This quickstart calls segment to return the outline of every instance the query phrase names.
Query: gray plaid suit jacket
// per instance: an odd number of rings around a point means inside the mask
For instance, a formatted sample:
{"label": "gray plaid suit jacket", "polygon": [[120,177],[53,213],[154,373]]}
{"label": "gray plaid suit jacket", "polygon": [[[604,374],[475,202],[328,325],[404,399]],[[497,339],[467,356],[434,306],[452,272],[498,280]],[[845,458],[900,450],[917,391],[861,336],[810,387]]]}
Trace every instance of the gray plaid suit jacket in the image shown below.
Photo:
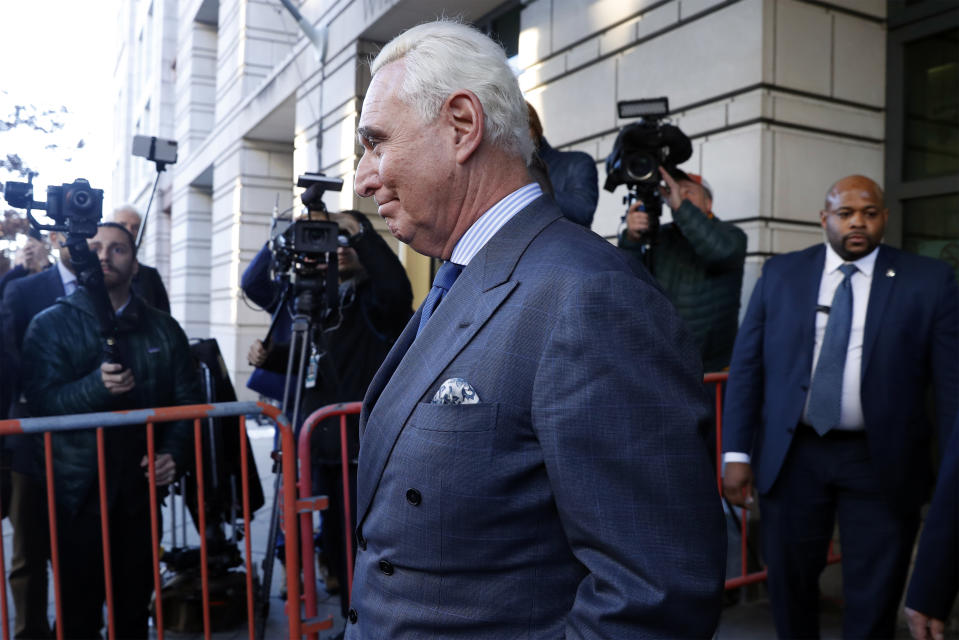
{"label": "gray plaid suit jacket", "polygon": [[[711,636],[718,620],[725,562],[725,534],[720,504],[700,429],[708,416],[699,356],[679,318],[643,268],[600,237],[563,218],[552,199],[544,196],[513,217],[470,262],[415,342],[420,312],[416,313],[371,384],[362,412],[357,501],[358,547],[348,638],[615,638]],[[438,387],[449,378],[464,378],[479,395],[479,404],[431,404]]]}

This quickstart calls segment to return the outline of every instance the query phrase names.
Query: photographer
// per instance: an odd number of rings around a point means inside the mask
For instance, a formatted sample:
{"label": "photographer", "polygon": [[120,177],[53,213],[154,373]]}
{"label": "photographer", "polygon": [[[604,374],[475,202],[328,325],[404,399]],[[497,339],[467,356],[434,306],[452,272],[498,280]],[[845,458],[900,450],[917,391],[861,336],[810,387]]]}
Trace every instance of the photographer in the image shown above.
{"label": "photographer", "polygon": [[[658,221],[652,221],[641,200],[634,202],[627,212],[625,229],[619,237],[619,247],[633,254],[646,264],[691,331],[700,349],[705,372],[720,371],[728,366],[736,333],[747,241],[745,233],[735,225],[719,220],[712,211],[712,190],[700,176],[673,169],[672,175],[660,166],[659,171],[664,183],[658,190],[672,211],[673,221],[654,231],[652,237],[647,237]],[[643,255],[644,250],[650,251],[648,256]]]}
{"label": "photographer", "polygon": [[[83,285],[31,319],[24,338],[22,366],[24,392],[32,415],[41,416],[194,404],[201,400],[198,380],[184,332],[172,317],[150,307],[131,290],[137,267],[135,243],[131,234],[118,223],[100,223],[88,246],[99,260],[107,295],[117,318],[116,341],[122,363],[103,361],[103,339],[94,295]],[[100,637],[105,589],[100,540],[100,506],[97,494],[97,436],[92,430],[56,432],[52,437],[63,618],[57,622],[66,638]],[[112,580],[116,597],[112,611],[116,638],[147,638],[149,607],[152,590],[152,561],[145,429],[131,427],[105,430],[106,477],[110,527]],[[181,421],[156,428],[156,484],[163,488],[188,466],[190,426]],[[36,442],[35,456],[41,457],[41,442]],[[77,251],[72,252],[73,263],[77,264]]]}
{"label": "photographer", "polygon": [[[370,382],[394,342],[412,315],[412,290],[404,269],[394,253],[364,215],[355,211],[329,214],[313,211],[310,219],[337,222],[342,237],[348,238],[348,246],[340,246],[337,251],[339,284],[339,310],[333,310],[333,327],[324,327],[320,317],[321,308],[314,311],[307,351],[310,359],[302,382],[299,415],[302,420],[318,408],[332,403],[362,400]],[[322,539],[323,549],[339,582],[345,585],[346,565],[343,524],[342,483],[338,418],[317,425],[311,440],[314,490],[330,496],[330,508],[323,513]],[[244,274],[243,289],[250,299],[272,311],[280,297],[279,285],[269,279],[270,251],[267,243]],[[249,360],[252,365],[280,374],[286,373],[289,358],[294,358],[293,371],[299,370],[298,353],[290,353],[289,337],[265,344],[257,339],[250,348]],[[349,455],[354,464],[358,453],[356,416],[351,416],[349,432]],[[355,466],[351,465],[351,495],[355,496]],[[326,264],[316,263],[316,271],[325,271]],[[291,402],[297,390],[290,389]],[[342,598],[344,616],[347,598]]]}

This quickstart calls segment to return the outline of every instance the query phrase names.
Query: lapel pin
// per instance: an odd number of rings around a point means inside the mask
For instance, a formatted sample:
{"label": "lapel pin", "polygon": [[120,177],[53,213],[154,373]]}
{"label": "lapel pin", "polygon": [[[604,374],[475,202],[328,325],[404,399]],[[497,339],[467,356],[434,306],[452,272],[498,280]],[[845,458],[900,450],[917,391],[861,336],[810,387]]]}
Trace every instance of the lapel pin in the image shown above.
{"label": "lapel pin", "polygon": [[894,269],[890,268],[886,271],[885,275],[890,278],[895,277],[896,273]]}

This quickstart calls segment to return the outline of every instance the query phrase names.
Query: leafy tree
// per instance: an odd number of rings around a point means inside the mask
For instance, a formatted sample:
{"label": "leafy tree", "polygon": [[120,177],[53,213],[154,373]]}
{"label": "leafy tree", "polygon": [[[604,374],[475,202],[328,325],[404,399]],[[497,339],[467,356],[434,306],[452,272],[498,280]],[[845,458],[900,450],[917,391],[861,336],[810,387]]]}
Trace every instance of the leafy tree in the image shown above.
{"label": "leafy tree", "polygon": [[[38,144],[31,145],[32,154],[37,157],[36,149],[43,153],[65,153],[64,162],[71,162],[71,150],[84,148],[85,144],[83,139],[65,144],[56,140],[63,137],[62,132],[70,118],[70,111],[64,106],[53,108],[41,107],[31,104],[15,104],[7,91],[0,89],[0,140],[3,144],[3,134],[15,131],[24,131],[48,140],[55,140],[42,146]],[[0,218],[0,276],[12,266],[14,255],[23,237],[29,230],[29,223],[24,213],[8,208]],[[27,179],[31,174],[37,175],[29,160],[16,151],[0,153],[0,176],[6,173],[15,179]]]}
{"label": "leafy tree", "polygon": [[[57,109],[39,108],[31,104],[14,104],[5,116],[0,116],[0,133],[20,128],[34,131],[40,134],[53,134],[63,129],[65,125],[65,118],[70,114],[66,107],[62,106]],[[5,169],[9,172],[25,178],[31,173],[36,173],[21,157],[18,153],[7,153],[4,157],[0,157],[0,169]],[[56,143],[51,143],[44,146],[44,151],[52,151],[64,149],[63,145]],[[74,148],[83,148],[84,142],[81,138]],[[0,90],[2,94],[9,97],[6,91]],[[66,158],[68,162],[72,159]]]}

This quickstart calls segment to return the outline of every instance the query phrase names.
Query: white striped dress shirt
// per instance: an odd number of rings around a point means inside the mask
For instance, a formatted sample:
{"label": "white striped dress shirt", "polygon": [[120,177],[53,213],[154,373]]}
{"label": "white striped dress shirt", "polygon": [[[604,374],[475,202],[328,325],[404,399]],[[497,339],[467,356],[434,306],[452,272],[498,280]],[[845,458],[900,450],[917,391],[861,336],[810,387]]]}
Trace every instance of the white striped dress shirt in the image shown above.
{"label": "white striped dress shirt", "polygon": [[450,261],[463,266],[468,265],[471,260],[485,245],[513,216],[542,195],[542,190],[538,183],[533,182],[524,186],[508,195],[495,204],[475,221],[458,241],[453,250]]}

